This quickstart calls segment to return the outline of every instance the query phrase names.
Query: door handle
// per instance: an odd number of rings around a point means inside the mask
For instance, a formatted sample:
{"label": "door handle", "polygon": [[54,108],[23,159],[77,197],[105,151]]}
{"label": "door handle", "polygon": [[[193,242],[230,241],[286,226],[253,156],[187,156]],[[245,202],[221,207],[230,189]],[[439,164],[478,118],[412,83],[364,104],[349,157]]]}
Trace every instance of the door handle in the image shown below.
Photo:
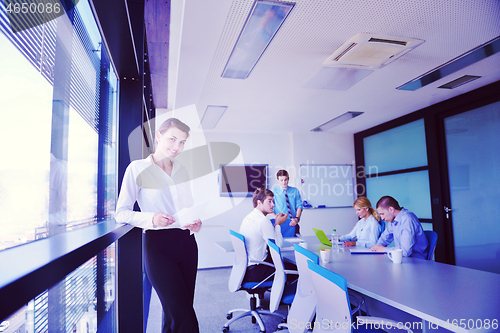
{"label": "door handle", "polygon": [[446,218],[449,219],[449,212],[450,212],[454,209],[452,209],[446,206],[444,206],[444,210],[446,214]]}

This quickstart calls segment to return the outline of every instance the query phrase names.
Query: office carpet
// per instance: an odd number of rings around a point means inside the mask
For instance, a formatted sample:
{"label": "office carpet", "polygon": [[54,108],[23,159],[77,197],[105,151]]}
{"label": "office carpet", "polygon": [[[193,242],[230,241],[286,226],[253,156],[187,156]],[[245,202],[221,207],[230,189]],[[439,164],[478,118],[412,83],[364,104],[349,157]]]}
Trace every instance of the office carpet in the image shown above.
{"label": "office carpet", "polygon": [[[222,328],[227,320],[226,317],[227,311],[231,309],[242,308],[249,309],[249,302],[246,292],[242,291],[241,292],[231,293],[228,288],[228,282],[231,268],[218,268],[216,269],[204,269],[198,270],[194,305],[198,320],[201,333],[211,333],[222,332]],[[161,320],[162,312],[160,303],[155,292],[153,290],[147,329],[147,333],[157,333],[161,332]],[[230,325],[230,332],[260,332],[259,324],[252,324],[251,317],[246,317],[237,321]],[[267,333],[275,332],[278,325],[281,321],[278,317],[262,315]],[[261,304],[267,309],[269,300],[269,291]],[[287,306],[281,305],[278,312],[285,314],[287,313]]]}

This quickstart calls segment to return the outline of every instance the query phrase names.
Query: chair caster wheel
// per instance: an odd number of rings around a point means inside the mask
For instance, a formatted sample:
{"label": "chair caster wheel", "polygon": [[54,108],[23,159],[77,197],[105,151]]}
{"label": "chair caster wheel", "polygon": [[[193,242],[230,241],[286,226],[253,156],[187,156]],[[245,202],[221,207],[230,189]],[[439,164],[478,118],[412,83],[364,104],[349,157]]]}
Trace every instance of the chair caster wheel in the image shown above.
{"label": "chair caster wheel", "polygon": [[234,315],[232,313],[228,313],[226,316],[226,317],[229,321],[232,317]]}
{"label": "chair caster wheel", "polygon": [[228,326],[224,326],[222,329],[222,332],[225,333],[229,332],[229,327]]}

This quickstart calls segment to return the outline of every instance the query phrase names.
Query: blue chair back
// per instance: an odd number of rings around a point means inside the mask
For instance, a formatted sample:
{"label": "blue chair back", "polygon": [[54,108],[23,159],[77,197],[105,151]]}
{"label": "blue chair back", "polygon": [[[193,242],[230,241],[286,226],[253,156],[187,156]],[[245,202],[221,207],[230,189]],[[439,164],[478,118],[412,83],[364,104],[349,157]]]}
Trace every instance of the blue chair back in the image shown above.
{"label": "blue chair back", "polygon": [[243,279],[245,275],[248,263],[248,259],[245,244],[245,240],[244,236],[238,233],[233,230],[230,230],[230,236],[233,247],[235,253],[235,257],[229,280],[229,291],[234,292],[240,290]]}
{"label": "blue chair back", "polygon": [[432,257],[435,251],[435,246],[436,248],[438,236],[436,232],[428,230],[425,230],[424,233],[429,243],[428,250],[427,260],[432,260]]}
{"label": "blue chair back", "polygon": [[316,322],[323,323],[330,323],[335,326],[325,325],[314,325],[313,333],[334,331],[339,332],[350,333],[352,320],[349,298],[347,291],[347,283],[345,278],[311,261],[308,261],[308,266],[310,270],[311,279],[317,296],[316,317]]}
{"label": "blue chair back", "polygon": [[[296,294],[288,314],[288,323],[311,323],[316,312],[316,307],[317,299],[312,282],[310,273],[307,262],[311,261],[319,265],[319,256],[295,243],[294,245],[295,259],[299,275]],[[304,333],[308,331],[308,325],[289,325],[288,330],[291,333]]]}
{"label": "blue chair back", "polygon": [[287,278],[285,272],[284,266],[281,255],[281,251],[280,249],[273,239],[268,239],[268,243],[271,256],[275,267],[275,271],[273,285],[271,291],[269,305],[269,310],[274,313],[278,308],[282,299],[285,286]]}

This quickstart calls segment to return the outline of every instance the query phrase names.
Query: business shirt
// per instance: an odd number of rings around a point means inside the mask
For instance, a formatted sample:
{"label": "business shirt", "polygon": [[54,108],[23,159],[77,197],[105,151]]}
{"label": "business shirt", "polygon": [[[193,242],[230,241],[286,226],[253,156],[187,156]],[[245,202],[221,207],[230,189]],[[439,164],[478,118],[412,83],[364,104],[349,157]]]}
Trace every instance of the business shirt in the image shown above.
{"label": "business shirt", "polygon": [[239,231],[245,238],[245,242],[247,253],[249,260],[249,266],[265,260],[267,256],[267,251],[268,239],[274,239],[277,245],[281,247],[283,240],[280,227],[279,225],[273,226],[269,218],[256,208],[244,218]]}
{"label": "business shirt", "polygon": [[[288,209],[285,195],[284,190],[280,187],[276,187],[272,189],[274,196],[274,205],[274,214],[283,213],[288,216]],[[287,186],[287,194],[289,198],[290,205],[292,216],[294,219],[297,213],[297,209],[303,209],[302,201],[299,190],[295,187]],[[289,219],[281,225],[282,235],[285,237],[295,237],[295,226],[292,227],[288,224],[292,221]]]}
{"label": "business shirt", "polygon": [[387,224],[386,228],[378,240],[377,245],[388,246],[394,239],[395,249],[403,249],[403,256],[410,257],[408,256],[426,259],[428,251],[428,242],[421,225],[415,214],[402,207],[401,210],[392,222]]}
{"label": "business shirt", "polygon": [[[159,166],[155,164],[151,155],[146,158],[141,160],[132,161],[127,168],[124,175],[120,192],[117,203],[115,218],[118,222],[125,222],[144,229],[162,229],[175,228],[171,226],[161,227],[154,226],[152,222],[155,213],[160,212],[173,215],[183,208],[192,206],[193,202],[188,173],[185,167],[175,160],[173,162],[173,168],[170,176]],[[136,200],[142,212],[137,212],[133,211],[134,204]]]}
{"label": "business shirt", "polygon": [[344,235],[339,238],[342,241],[356,241],[356,246],[362,246],[366,248],[370,248],[376,244],[380,235],[382,228],[378,221],[371,214],[367,219],[363,218],[358,221],[355,226],[349,234]]}

